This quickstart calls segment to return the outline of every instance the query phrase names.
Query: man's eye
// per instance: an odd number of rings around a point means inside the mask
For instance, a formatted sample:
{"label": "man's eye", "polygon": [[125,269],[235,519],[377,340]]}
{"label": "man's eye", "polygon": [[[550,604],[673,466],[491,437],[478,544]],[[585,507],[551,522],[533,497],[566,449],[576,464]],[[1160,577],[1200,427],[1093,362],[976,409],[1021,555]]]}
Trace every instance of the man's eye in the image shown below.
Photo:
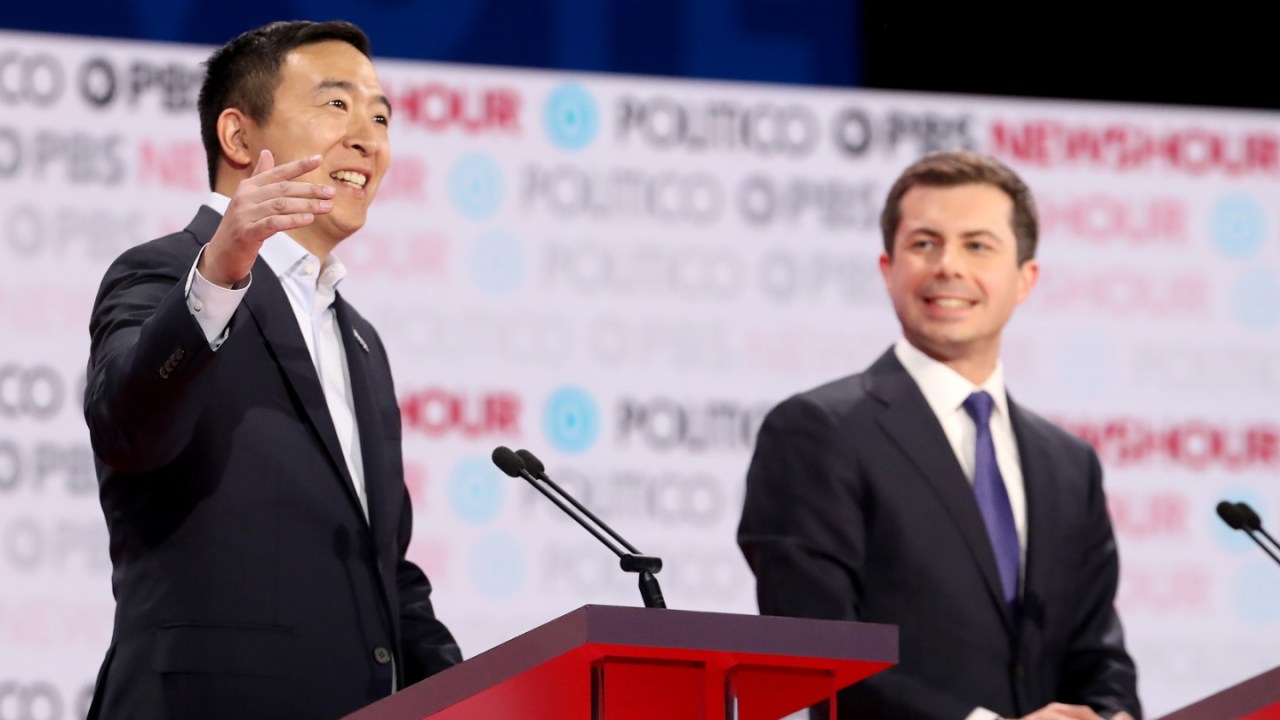
{"label": "man's eye", "polygon": [[389,125],[389,120],[387,116],[383,115],[375,115],[374,118],[375,122],[385,125]]}
{"label": "man's eye", "polygon": [[334,99],[329,101],[329,105],[342,109],[346,109],[346,104],[344,100],[338,99]]}

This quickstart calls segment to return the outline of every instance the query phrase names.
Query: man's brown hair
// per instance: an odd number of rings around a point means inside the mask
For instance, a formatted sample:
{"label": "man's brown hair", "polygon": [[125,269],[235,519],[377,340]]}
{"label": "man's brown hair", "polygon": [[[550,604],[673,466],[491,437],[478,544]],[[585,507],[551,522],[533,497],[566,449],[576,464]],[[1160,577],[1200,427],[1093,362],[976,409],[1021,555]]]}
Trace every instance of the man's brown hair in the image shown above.
{"label": "man's brown hair", "polygon": [[1017,243],[1017,261],[1019,265],[1034,258],[1038,241],[1038,217],[1033,197],[1029,189],[1019,176],[1004,164],[989,156],[966,150],[933,152],[918,160],[903,171],[890,190],[881,214],[881,224],[885,253],[892,258],[894,238],[901,221],[901,201],[910,189],[917,186],[946,188],[970,184],[984,184],[996,187],[1009,196],[1013,203],[1011,224]]}
{"label": "man's brown hair", "polygon": [[355,24],[344,21],[310,22],[304,20],[272,23],[243,33],[213,53],[205,64],[206,73],[198,98],[198,108],[202,141],[206,152],[211,190],[215,186],[217,170],[222,151],[217,131],[217,120],[226,108],[238,108],[256,122],[262,124],[269,120],[273,108],[274,94],[280,82],[280,68],[288,53],[301,46],[333,40],[349,43],[367,57],[371,54],[368,38]]}

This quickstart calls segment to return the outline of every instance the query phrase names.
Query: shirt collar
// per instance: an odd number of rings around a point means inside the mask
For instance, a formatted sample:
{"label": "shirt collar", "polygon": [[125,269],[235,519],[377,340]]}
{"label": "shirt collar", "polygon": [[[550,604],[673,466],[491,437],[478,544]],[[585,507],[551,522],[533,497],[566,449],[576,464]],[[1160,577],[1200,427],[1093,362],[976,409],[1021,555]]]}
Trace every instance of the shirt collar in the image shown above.
{"label": "shirt collar", "polygon": [[[315,278],[315,282],[335,288],[346,275],[345,265],[331,252],[323,263],[285,232],[278,232],[266,239],[260,248],[259,255],[280,279],[297,275],[310,275]],[[230,198],[217,192],[212,192],[204,204],[224,216],[230,204]],[[308,261],[314,264],[310,273],[304,272]]]}
{"label": "shirt collar", "polygon": [[1002,417],[1008,418],[1007,399],[1003,377],[1003,366],[999,360],[990,376],[981,385],[976,385],[951,368],[924,353],[904,338],[900,338],[894,346],[895,355],[918,386],[936,416],[942,417],[961,409],[966,398],[977,390],[985,390],[993,397],[995,409]]}

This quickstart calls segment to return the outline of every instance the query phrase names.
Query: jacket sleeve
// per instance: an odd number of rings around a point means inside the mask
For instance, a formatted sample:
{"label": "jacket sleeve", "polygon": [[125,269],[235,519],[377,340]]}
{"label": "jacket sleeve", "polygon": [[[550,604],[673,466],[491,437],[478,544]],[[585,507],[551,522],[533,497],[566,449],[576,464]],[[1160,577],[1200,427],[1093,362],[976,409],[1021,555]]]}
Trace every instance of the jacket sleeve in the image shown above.
{"label": "jacket sleeve", "polygon": [[1089,470],[1086,532],[1084,536],[1086,565],[1079,577],[1089,579],[1070,633],[1072,640],[1063,666],[1061,690],[1063,701],[1088,705],[1107,718],[1123,709],[1140,720],[1143,712],[1137,695],[1135,664],[1125,649],[1122,627],[1114,606],[1119,574],[1118,553],[1102,486],[1102,470],[1095,451],[1089,449]]}
{"label": "jacket sleeve", "polygon": [[133,248],[116,260],[105,273],[90,319],[91,347],[86,376],[84,411],[95,456],[109,466],[128,474],[150,471],[171,461],[189,442],[198,413],[191,410],[201,406],[214,384],[209,365],[214,354],[186,304],[185,281],[200,247],[193,235],[184,232]]}

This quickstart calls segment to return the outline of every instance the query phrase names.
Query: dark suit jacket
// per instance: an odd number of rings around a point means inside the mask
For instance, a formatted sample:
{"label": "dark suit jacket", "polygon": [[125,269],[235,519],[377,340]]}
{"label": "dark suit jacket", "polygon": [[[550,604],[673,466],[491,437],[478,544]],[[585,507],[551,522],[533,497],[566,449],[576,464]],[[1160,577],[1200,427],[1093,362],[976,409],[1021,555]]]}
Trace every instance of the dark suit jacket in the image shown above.
{"label": "dark suit jacket", "polygon": [[1026,488],[1028,532],[1022,614],[1016,625],[1002,601],[997,567],[971,487],[923,394],[890,350],[866,371],[790,398],[771,411],[762,425],[750,470],[738,541],[757,578],[758,602],[763,614],[890,623],[900,625],[900,665],[841,694],[841,717],[961,719],[979,705],[1013,718],[1055,701],[1090,705],[1105,716],[1124,709],[1140,718],[1134,665],[1124,649],[1121,628],[1113,606],[1119,567],[1095,452],[1085,443],[1011,402],[1009,406]]}
{"label": "dark suit jacket", "polygon": [[349,367],[367,488],[369,520],[361,512],[310,355],[283,290],[271,269],[259,258],[250,287],[231,322],[228,340],[214,353],[186,305],[184,283],[198,252],[217,228],[221,216],[204,206],[186,230],[128,250],[107,270],[93,310],[85,411],[99,470],[100,498],[109,531],[116,609],[113,640],[99,675],[91,718],[336,718],[390,693],[394,674],[400,688],[461,660],[454,638],[433,615],[428,579],[405,555],[413,517],[403,479],[400,419],[385,350],[374,329],[338,296],[335,308]]}

